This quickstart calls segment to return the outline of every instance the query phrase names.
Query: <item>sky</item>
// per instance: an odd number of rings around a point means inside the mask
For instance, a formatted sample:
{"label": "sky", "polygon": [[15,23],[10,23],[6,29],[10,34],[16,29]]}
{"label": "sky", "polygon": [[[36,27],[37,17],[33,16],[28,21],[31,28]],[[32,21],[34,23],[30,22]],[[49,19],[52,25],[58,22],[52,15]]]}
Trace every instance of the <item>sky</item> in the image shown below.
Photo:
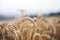
{"label": "sky", "polygon": [[60,11],[60,0],[0,0],[0,11],[1,13],[0,14],[12,15],[10,14],[14,15],[12,14],[18,14],[19,16],[20,12],[21,8],[22,9],[27,11],[27,13],[31,13],[29,12],[33,13],[31,12],[36,13],[37,12],[39,14],[51,12],[55,12]]}

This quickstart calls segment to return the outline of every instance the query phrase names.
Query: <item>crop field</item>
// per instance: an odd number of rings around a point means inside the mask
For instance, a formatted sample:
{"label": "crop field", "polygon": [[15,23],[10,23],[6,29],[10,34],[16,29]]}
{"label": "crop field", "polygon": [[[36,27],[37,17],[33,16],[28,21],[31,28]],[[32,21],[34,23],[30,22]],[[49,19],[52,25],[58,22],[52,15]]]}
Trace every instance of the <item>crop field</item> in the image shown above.
{"label": "crop field", "polygon": [[35,17],[33,18],[29,17],[25,17],[13,20],[14,21],[0,21],[0,40],[60,40],[60,16],[56,17],[48,17],[38,16],[40,17]]}

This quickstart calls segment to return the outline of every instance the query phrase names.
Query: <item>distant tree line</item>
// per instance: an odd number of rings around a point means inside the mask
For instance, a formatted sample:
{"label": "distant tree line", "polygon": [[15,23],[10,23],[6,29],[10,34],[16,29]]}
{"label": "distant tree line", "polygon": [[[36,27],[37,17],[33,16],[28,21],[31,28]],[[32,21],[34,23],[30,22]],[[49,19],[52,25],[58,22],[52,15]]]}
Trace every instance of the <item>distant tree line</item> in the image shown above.
{"label": "distant tree line", "polygon": [[55,13],[53,12],[48,15],[50,16],[60,16],[60,12]]}
{"label": "distant tree line", "polygon": [[[60,16],[60,12],[55,13],[53,12],[52,12],[48,14],[43,14],[43,16]],[[3,15],[0,15],[0,20],[3,20],[1,19],[6,20],[10,20],[15,18],[13,17],[14,18]],[[34,15],[30,14],[32,15],[29,15],[29,17],[33,18],[39,16],[35,14]]]}

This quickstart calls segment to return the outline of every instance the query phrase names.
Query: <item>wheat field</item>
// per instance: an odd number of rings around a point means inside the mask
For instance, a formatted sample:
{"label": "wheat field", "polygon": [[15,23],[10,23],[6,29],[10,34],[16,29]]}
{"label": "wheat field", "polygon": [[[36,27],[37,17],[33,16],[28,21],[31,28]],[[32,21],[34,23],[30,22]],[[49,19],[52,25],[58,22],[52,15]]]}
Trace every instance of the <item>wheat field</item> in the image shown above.
{"label": "wheat field", "polygon": [[60,17],[44,17],[41,16],[33,18],[29,17],[25,17],[13,20],[14,21],[0,21],[0,40],[60,40],[60,31],[59,33],[60,29]]}

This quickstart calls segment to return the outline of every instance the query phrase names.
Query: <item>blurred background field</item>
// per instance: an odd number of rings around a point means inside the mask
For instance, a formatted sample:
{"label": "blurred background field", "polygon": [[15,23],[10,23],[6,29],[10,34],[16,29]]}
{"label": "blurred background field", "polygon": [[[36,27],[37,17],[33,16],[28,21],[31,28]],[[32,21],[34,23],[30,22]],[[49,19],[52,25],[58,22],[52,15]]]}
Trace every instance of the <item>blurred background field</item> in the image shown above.
{"label": "blurred background field", "polygon": [[60,0],[0,0],[0,40],[60,40]]}

